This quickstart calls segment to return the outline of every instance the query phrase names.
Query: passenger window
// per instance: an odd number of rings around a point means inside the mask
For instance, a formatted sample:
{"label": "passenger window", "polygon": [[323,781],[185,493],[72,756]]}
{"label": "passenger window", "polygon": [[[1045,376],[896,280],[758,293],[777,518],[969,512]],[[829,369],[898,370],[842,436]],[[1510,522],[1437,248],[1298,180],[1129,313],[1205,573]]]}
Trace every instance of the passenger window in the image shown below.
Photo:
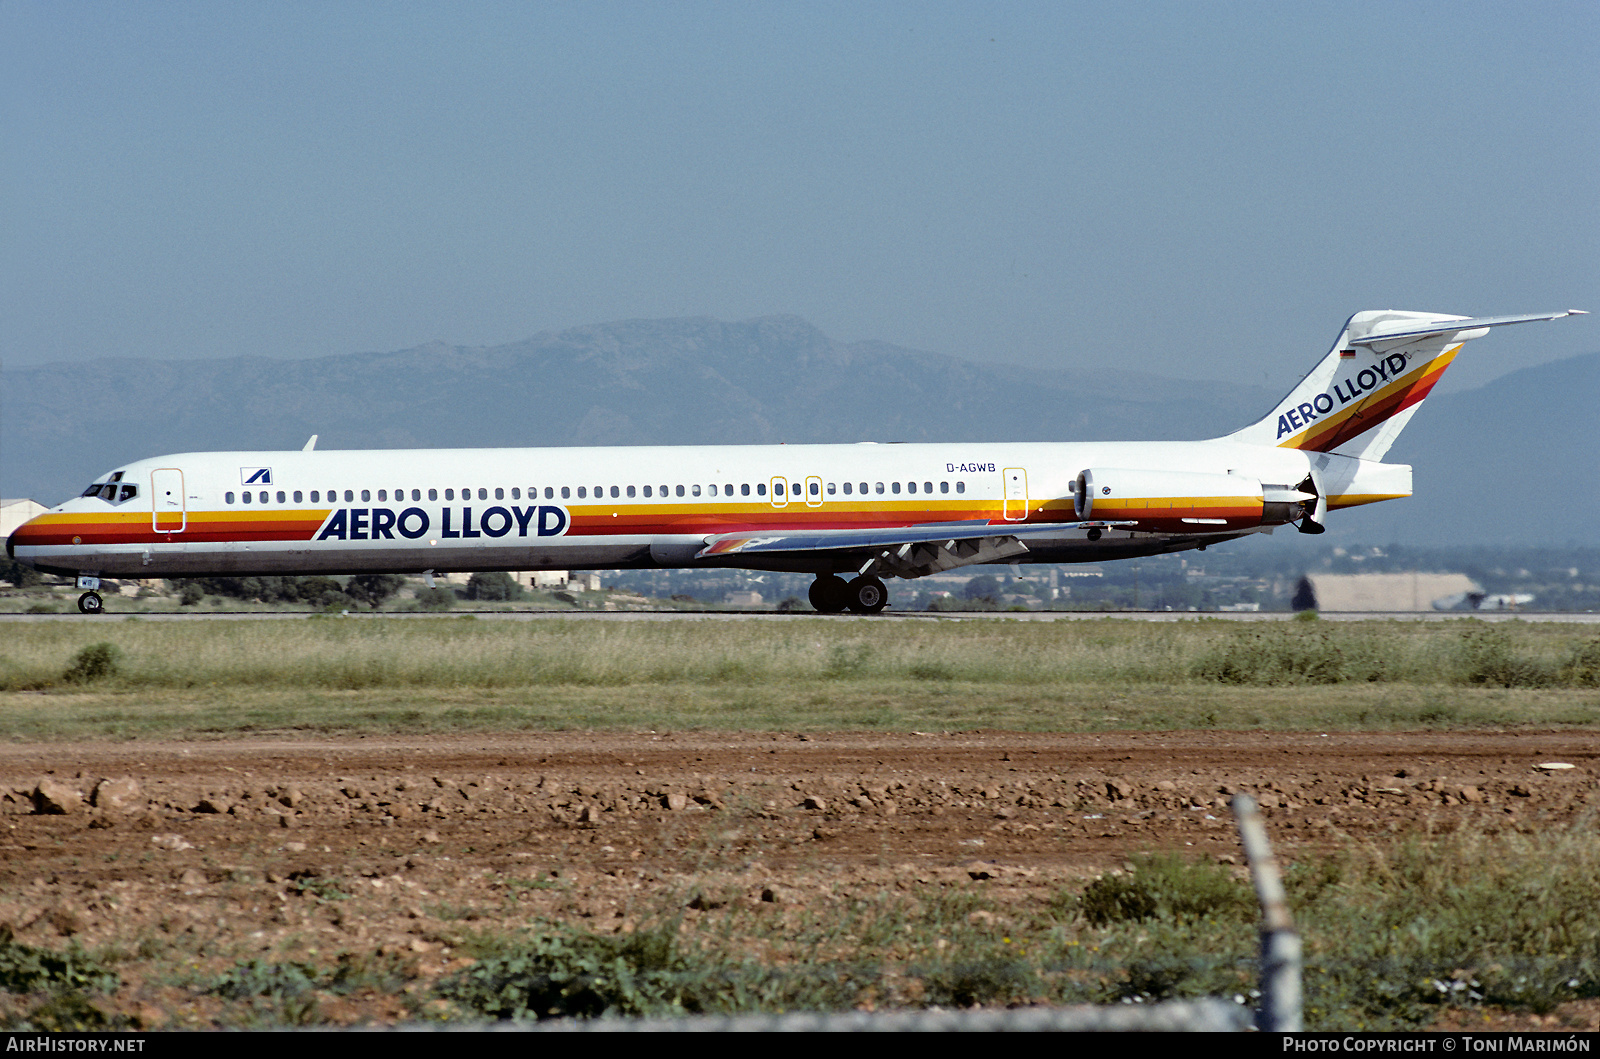
{"label": "passenger window", "polygon": [[949,494],[949,481],[942,481],[940,484],[940,490],[941,494]]}
{"label": "passenger window", "polygon": [[820,483],[814,481],[809,483],[809,493],[813,496],[821,496]]}
{"label": "passenger window", "polygon": [[348,489],[344,491],[344,500],[347,502],[353,502],[354,498],[353,491]]}
{"label": "passenger window", "polygon": [[909,493],[914,494],[916,493],[916,484],[913,480],[913,482],[907,483],[907,488]]}
{"label": "passenger window", "polygon": [[235,494],[230,491],[225,493],[225,503],[230,505],[235,503]]}
{"label": "passenger window", "polygon": [[643,496],[647,498],[652,497],[652,487],[646,484],[643,488]]}
{"label": "passenger window", "polygon": [[843,485],[843,491],[845,495],[852,495],[852,483],[846,481]]}
{"label": "passenger window", "polygon": [[836,487],[835,483],[829,482],[827,488],[827,493],[831,496],[836,494]]}
{"label": "passenger window", "polygon": [[371,498],[370,490],[366,489],[362,489],[360,494],[362,502],[370,502]]}
{"label": "passenger window", "polygon": [[758,496],[766,496],[766,483],[757,483],[756,488],[756,492]]}
{"label": "passenger window", "polygon": [[488,499],[487,489],[484,487],[478,487],[478,500],[484,500]]}
{"label": "passenger window", "polygon": [[773,484],[774,496],[781,496],[785,495],[785,485],[781,482],[776,482]]}
{"label": "passenger window", "polygon": [[859,491],[861,495],[865,495],[869,492],[868,483],[862,481],[859,485]]}
{"label": "passenger window", "polygon": [[494,491],[495,499],[499,500],[504,499],[504,491],[503,487],[496,487]]}
{"label": "passenger window", "polygon": [[676,496],[681,497],[685,496],[685,487],[681,484],[676,486]]}
{"label": "passenger window", "polygon": [[241,495],[242,502],[249,505],[252,501],[252,494],[248,491],[243,491]]}
{"label": "passenger window", "polygon": [[563,486],[561,489],[561,496],[564,500],[570,498],[570,487]]}
{"label": "passenger window", "polygon": [[277,503],[286,503],[286,495],[284,491],[277,491],[276,496]]}
{"label": "passenger window", "polygon": [[628,485],[626,488],[626,495],[629,499],[636,497],[636,489],[634,485]]}
{"label": "passenger window", "polygon": [[697,497],[701,495],[701,486],[698,484],[694,484],[691,488],[692,495]]}
{"label": "passenger window", "polygon": [[897,481],[892,483],[891,484],[891,493],[897,495],[901,492],[901,484]]}
{"label": "passenger window", "polygon": [[414,487],[411,491],[411,499],[414,501],[421,501],[421,490]]}
{"label": "passenger window", "polygon": [[717,487],[715,483],[708,485],[708,494],[711,496],[717,496]]}
{"label": "passenger window", "polygon": [[269,496],[268,491],[263,490],[260,491],[258,496],[259,502],[264,504],[269,502]]}
{"label": "passenger window", "polygon": [[956,492],[959,494],[964,493],[964,482],[959,480],[956,484]]}
{"label": "passenger window", "polygon": [[751,486],[747,483],[741,484],[741,496],[749,496],[751,493]]}
{"label": "passenger window", "polygon": [[513,487],[511,490],[511,496],[514,501],[521,498],[520,487]]}
{"label": "passenger window", "polygon": [[444,490],[446,501],[452,501],[455,497],[454,491],[451,487]]}
{"label": "passenger window", "polygon": [[791,484],[791,495],[798,497],[803,495],[803,488],[801,483],[796,482]]}
{"label": "passenger window", "polygon": [[620,495],[620,491],[618,486],[614,485],[610,487],[610,496],[617,499]]}
{"label": "passenger window", "polygon": [[377,497],[379,502],[387,502],[387,491],[380,489],[378,492]]}
{"label": "passenger window", "polygon": [[932,482],[923,482],[923,491],[926,493],[931,494],[933,490]]}
{"label": "passenger window", "polygon": [[880,495],[885,492],[885,484],[879,481],[876,485],[876,493]]}
{"label": "passenger window", "polygon": [[296,504],[303,503],[303,495],[302,491],[296,490],[293,494],[293,500]]}
{"label": "passenger window", "polygon": [[587,495],[586,487],[580,487],[577,488],[577,495],[579,499],[584,499]]}
{"label": "passenger window", "polygon": [[310,502],[315,503],[319,502],[320,496],[319,491],[314,490],[309,493]]}

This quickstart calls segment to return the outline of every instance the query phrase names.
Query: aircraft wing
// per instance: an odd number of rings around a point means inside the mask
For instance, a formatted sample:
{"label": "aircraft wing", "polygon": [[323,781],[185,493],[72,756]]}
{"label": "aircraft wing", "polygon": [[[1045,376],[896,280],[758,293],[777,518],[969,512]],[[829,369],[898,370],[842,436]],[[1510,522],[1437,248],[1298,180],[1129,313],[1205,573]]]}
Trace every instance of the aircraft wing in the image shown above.
{"label": "aircraft wing", "polygon": [[860,573],[875,572],[913,578],[966,565],[1004,560],[1027,552],[1026,539],[1058,537],[1073,531],[1101,529],[1136,523],[1097,521],[1043,523],[993,523],[974,521],[919,524],[900,527],[800,530],[764,534],[732,533],[706,537],[706,545],[695,558],[829,552],[850,552],[868,556]]}

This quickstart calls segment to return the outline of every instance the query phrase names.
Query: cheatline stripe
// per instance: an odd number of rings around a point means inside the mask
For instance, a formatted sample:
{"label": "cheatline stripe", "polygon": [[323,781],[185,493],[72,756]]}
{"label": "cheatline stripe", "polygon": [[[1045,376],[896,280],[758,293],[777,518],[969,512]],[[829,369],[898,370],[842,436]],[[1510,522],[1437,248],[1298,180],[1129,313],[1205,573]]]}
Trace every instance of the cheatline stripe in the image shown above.
{"label": "cheatline stripe", "polygon": [[1278,446],[1309,451],[1327,452],[1424,400],[1461,348],[1457,346],[1396,381],[1377,393],[1361,399],[1354,406],[1320,422],[1315,426]]}

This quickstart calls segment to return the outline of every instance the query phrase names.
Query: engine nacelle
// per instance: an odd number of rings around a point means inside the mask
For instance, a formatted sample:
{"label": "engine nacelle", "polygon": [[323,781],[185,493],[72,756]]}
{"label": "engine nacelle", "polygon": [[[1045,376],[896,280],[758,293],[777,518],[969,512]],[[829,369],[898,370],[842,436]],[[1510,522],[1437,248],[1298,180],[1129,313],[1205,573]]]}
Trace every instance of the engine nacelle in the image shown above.
{"label": "engine nacelle", "polygon": [[1305,515],[1304,503],[1316,496],[1290,486],[1269,484],[1238,475],[1194,472],[1105,468],[1089,468],[1078,474],[1074,489],[1075,513],[1080,520],[1133,521],[1139,528],[1169,532],[1213,532],[1292,522]]}

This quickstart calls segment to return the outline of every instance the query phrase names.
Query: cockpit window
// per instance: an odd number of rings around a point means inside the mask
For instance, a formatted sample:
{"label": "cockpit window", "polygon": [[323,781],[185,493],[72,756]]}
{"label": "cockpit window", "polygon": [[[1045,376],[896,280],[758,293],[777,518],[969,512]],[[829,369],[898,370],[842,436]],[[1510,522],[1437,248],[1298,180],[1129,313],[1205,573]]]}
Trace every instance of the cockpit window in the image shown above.
{"label": "cockpit window", "polygon": [[107,483],[100,491],[101,497],[109,502],[114,502],[117,491],[117,485],[114,483]]}
{"label": "cockpit window", "polygon": [[138,495],[138,486],[133,484],[125,483],[120,486],[120,493],[117,502],[122,503],[132,499]]}
{"label": "cockpit window", "polygon": [[97,482],[87,487],[81,495],[83,497],[97,496],[102,488],[102,484]]}

